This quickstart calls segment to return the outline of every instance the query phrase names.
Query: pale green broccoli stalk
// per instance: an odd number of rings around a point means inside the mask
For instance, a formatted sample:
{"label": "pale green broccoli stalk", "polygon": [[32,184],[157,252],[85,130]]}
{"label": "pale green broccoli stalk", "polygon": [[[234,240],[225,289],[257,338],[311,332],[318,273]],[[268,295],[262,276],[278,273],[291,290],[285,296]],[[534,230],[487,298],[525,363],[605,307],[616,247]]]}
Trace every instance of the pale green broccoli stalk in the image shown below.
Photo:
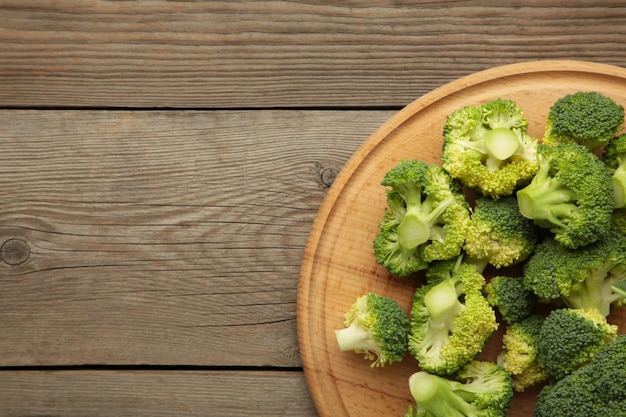
{"label": "pale green broccoli stalk", "polygon": [[624,121],[624,108],[612,99],[597,92],[589,91],[581,91],[573,94],[569,94],[557,100],[551,107],[546,120],[546,128],[542,142],[553,146],[560,143],[577,143],[591,150],[596,150],[607,144],[621,128]]}
{"label": "pale green broccoli stalk", "polygon": [[513,397],[513,392],[510,375],[495,363],[484,361],[472,361],[451,377],[443,377],[419,371],[411,375],[409,379],[409,386],[415,405],[410,407],[405,417],[506,417]]}
{"label": "pale green broccoli stalk", "polygon": [[403,160],[385,174],[381,184],[388,187],[387,194],[387,210],[384,217],[379,224],[379,231],[373,243],[376,260],[392,274],[399,276],[407,276],[415,272],[426,269],[431,261],[450,259],[459,255],[465,238],[465,233],[469,219],[469,205],[461,189],[453,182],[451,178],[440,166],[416,160]]}
{"label": "pale green broccoli stalk", "polygon": [[499,268],[510,266],[525,260],[533,251],[538,239],[538,231],[533,221],[525,217],[520,213],[518,204],[515,196],[507,196],[497,199],[487,197],[477,198],[468,226],[464,249],[472,257],[485,260],[494,267]]}
{"label": "pale green broccoli stalk", "polygon": [[617,326],[609,324],[605,316],[595,309],[586,310],[582,309],[561,308],[553,310],[545,319],[541,327],[537,342],[538,356],[546,371],[552,378],[560,379],[579,368],[588,364],[596,353],[605,345],[615,340],[617,336]]}
{"label": "pale green broccoli stalk", "polygon": [[612,417],[624,416],[626,408],[626,350],[626,335],[621,335],[613,342],[605,345],[593,358],[589,364],[580,368],[569,375],[548,385],[542,389],[535,404],[534,417],[579,417],[583,416]]}
{"label": "pale green broccoli stalk", "polygon": [[400,362],[407,353],[409,325],[409,318],[403,308],[392,298],[371,293],[359,297],[345,315],[344,322],[346,328],[336,331],[336,338],[341,351],[353,351],[364,354],[366,360],[372,361],[371,367],[379,367],[396,362]]}
{"label": "pale green broccoli stalk", "polygon": [[532,315],[508,325],[502,339],[503,345],[501,353],[497,356],[497,363],[506,371],[511,374],[513,389],[518,392],[523,392],[529,387],[545,381],[550,377],[538,357],[538,340],[542,325],[544,321],[545,317],[537,314]]}
{"label": "pale green broccoli stalk", "polygon": [[523,278],[525,287],[534,292],[540,300],[579,309],[597,309],[605,316],[609,315],[612,306],[619,307],[624,304],[624,298],[611,287],[615,284],[626,279],[626,237],[613,231],[605,238],[592,244],[576,249],[569,249],[560,244],[551,235],[537,246],[536,250],[526,262],[523,269]]}
{"label": "pale green broccoli stalk", "polygon": [[452,260],[435,262],[426,272],[426,283],[417,289],[413,296],[411,312],[411,327],[409,337],[409,351],[418,361],[421,369],[430,373],[440,375],[448,375],[454,373],[480,353],[493,332],[498,328],[495,312],[481,291],[485,284],[485,278],[473,264],[463,262],[461,256],[456,260]]}
{"label": "pale green broccoli stalk", "polygon": [[539,170],[529,185],[518,191],[517,195],[520,212],[526,217],[535,221],[538,226],[550,230],[561,244],[570,248],[584,246],[603,238],[610,230],[613,211],[613,190],[610,178],[603,163],[588,149],[576,143],[569,143],[552,146],[541,144],[538,149]]}
{"label": "pale green broccoli stalk", "polygon": [[489,303],[498,310],[503,321],[510,324],[520,321],[531,315],[537,302],[537,298],[533,291],[529,290],[524,284],[524,280],[520,277],[494,276],[489,281],[485,287],[485,292]]}
{"label": "pale green broccoli stalk", "polygon": [[442,165],[454,179],[486,196],[497,197],[511,194],[520,186],[527,183],[535,174],[538,168],[536,157],[537,140],[527,134],[528,123],[521,108],[519,108],[513,100],[497,99],[477,106],[467,106],[457,110],[447,116],[443,131],[443,146],[441,158]]}
{"label": "pale green broccoli stalk", "polygon": [[604,149],[602,155],[602,159],[610,176],[614,194],[614,209],[612,219],[613,228],[626,236],[626,144],[626,133],[611,139]]}

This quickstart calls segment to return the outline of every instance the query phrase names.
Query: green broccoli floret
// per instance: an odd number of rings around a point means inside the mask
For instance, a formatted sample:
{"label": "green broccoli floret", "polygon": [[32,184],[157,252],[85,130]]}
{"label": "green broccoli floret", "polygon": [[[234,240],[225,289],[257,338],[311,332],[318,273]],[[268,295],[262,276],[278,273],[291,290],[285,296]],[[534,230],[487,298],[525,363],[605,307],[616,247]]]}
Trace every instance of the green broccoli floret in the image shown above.
{"label": "green broccoli floret", "polygon": [[553,146],[541,144],[538,149],[539,170],[529,185],[517,192],[518,201],[520,212],[526,217],[534,220],[537,225],[550,230],[561,244],[570,248],[584,246],[603,238],[610,231],[613,208],[613,190],[610,178],[603,164],[598,157],[586,148],[576,143],[570,143]]}
{"label": "green broccoli floret", "polygon": [[553,310],[545,319],[541,327],[537,342],[538,356],[548,374],[553,378],[560,379],[577,369],[589,363],[595,354],[606,344],[614,341],[617,336],[617,326],[608,323],[606,317],[597,310],[593,309],[586,310],[582,309],[561,308]]}
{"label": "green broccoli floret", "polygon": [[514,265],[524,260],[532,253],[537,242],[537,229],[532,220],[526,218],[520,213],[518,204],[515,196],[507,196],[497,199],[486,197],[478,198],[474,207],[467,230],[464,250],[472,257],[485,260],[494,267],[499,268]]}
{"label": "green broccoli floret", "polygon": [[533,314],[523,319],[508,325],[502,339],[503,345],[501,353],[497,356],[497,363],[506,371],[512,375],[512,382],[514,390],[518,392],[523,392],[526,388],[547,380],[549,376],[542,363],[538,358],[538,340],[541,328],[545,317],[537,314]]}
{"label": "green broccoli floret", "polygon": [[443,377],[419,371],[411,375],[409,379],[409,387],[416,406],[410,406],[408,412],[404,417],[507,417],[513,394],[510,375],[495,363],[483,361],[472,361],[466,365],[454,375],[450,377]]}
{"label": "green broccoli floret", "polygon": [[535,404],[534,417],[622,417],[626,415],[626,365],[626,335],[620,335],[615,341],[604,346],[602,350],[597,353],[588,365],[580,368],[569,375],[548,385],[542,389]]}
{"label": "green broccoli floret", "polygon": [[523,274],[524,285],[536,294],[541,301],[552,302],[558,305],[563,304],[571,308],[592,309],[597,309],[605,316],[609,315],[612,306],[618,307],[624,305],[624,298],[613,290],[612,285],[626,278],[626,237],[616,232],[612,232],[605,238],[592,244],[576,249],[568,249],[561,245],[551,235],[539,244],[534,252],[524,265]]}
{"label": "green broccoli floret", "polygon": [[477,106],[467,106],[457,110],[447,116],[443,131],[442,165],[454,179],[458,180],[465,186],[478,191],[486,196],[496,197],[512,194],[516,188],[528,182],[536,173],[538,166],[536,159],[537,140],[527,134],[528,123],[521,108],[519,108],[513,100],[497,99]]}
{"label": "green broccoli floret", "polygon": [[394,275],[403,276],[425,269],[431,261],[450,259],[459,255],[464,241],[466,228],[469,221],[469,205],[460,189],[440,166],[416,160],[403,160],[385,174],[381,184],[390,187],[387,191],[387,211],[383,219],[379,224],[379,231],[373,243],[376,260]]}
{"label": "green broccoli floret", "polygon": [[498,326],[495,313],[482,292],[486,280],[473,264],[463,262],[461,256],[456,260],[435,262],[426,272],[426,283],[415,291],[411,311],[411,328],[409,336],[409,351],[418,361],[421,369],[430,373],[440,375],[452,374],[474,358],[479,353]]}
{"label": "green broccoli floret", "polygon": [[623,134],[610,140],[603,150],[602,159],[610,176],[614,194],[614,209],[612,219],[613,228],[621,233],[626,235],[626,134]]}
{"label": "green broccoli floret", "polygon": [[496,276],[491,278],[485,287],[485,292],[489,303],[498,310],[504,322],[509,323],[517,322],[531,315],[537,302],[537,298],[535,294],[524,285],[524,280],[520,277]]}
{"label": "green broccoli floret", "polygon": [[608,97],[594,91],[582,91],[573,94],[569,94],[557,100],[551,107],[546,120],[546,128],[542,142],[551,145],[562,143],[577,143],[586,147],[591,150],[595,150],[605,145],[621,128],[624,121],[624,108]]}
{"label": "green broccoli floret", "polygon": [[407,352],[409,327],[409,318],[403,308],[392,298],[372,293],[368,293],[359,297],[345,315],[344,322],[346,328],[336,331],[336,338],[341,351],[352,351],[365,354],[365,359],[372,361],[371,367],[377,367],[401,361]]}

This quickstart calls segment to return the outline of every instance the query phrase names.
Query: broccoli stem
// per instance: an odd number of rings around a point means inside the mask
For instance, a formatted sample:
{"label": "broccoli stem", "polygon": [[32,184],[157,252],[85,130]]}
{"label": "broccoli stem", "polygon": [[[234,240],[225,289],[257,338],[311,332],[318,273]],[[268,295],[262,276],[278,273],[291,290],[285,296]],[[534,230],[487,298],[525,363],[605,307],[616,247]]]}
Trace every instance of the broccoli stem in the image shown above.
{"label": "broccoli stem", "polygon": [[376,351],[377,346],[373,343],[373,339],[368,330],[367,330],[353,322],[351,325],[340,330],[335,331],[338,344],[341,351],[361,350],[363,351],[372,353]]}
{"label": "broccoli stem", "polygon": [[626,208],[626,167],[620,163],[620,165],[611,176],[611,182],[613,187],[614,193],[614,208]]}
{"label": "broccoli stem", "polygon": [[565,227],[565,225],[560,218],[571,218],[577,208],[575,204],[577,197],[575,193],[564,186],[560,180],[549,177],[549,163],[543,163],[540,167],[536,175],[529,185],[517,192],[518,203],[521,214],[527,218],[535,220],[547,220],[556,226]]}
{"label": "broccoli stem", "polygon": [[433,232],[436,231],[435,227],[439,218],[447,208],[454,200],[453,196],[438,204],[433,208],[428,197],[424,202],[407,200],[407,210],[402,221],[398,226],[397,231],[399,244],[406,249],[413,249],[425,243],[433,237]]}
{"label": "broccoli stem", "polygon": [[454,327],[454,319],[463,311],[464,305],[458,299],[457,289],[452,281],[446,280],[436,285],[430,289],[424,297],[424,304],[429,313],[429,319],[433,328],[437,329],[444,328],[451,331]]}
{"label": "broccoli stem", "polygon": [[587,278],[581,282],[573,286],[569,294],[564,298],[567,305],[573,308],[582,309],[598,309],[606,318],[610,313],[611,304],[623,297],[619,294],[614,292],[612,285],[615,280],[613,273],[617,273],[617,276],[623,276],[623,273],[611,271],[613,264],[608,264],[603,267],[589,274]]}
{"label": "broccoli stem", "polygon": [[[487,131],[484,136],[485,143],[485,147],[490,157],[487,160],[487,165],[492,164],[496,164],[495,169],[500,166],[501,162],[513,156],[518,150],[520,146],[520,142],[518,136],[511,129],[504,127],[500,127]],[[493,160],[489,162],[491,158]]]}
{"label": "broccoli stem", "polygon": [[443,378],[421,371],[413,374],[409,380],[410,391],[419,409],[427,410],[430,413],[425,415],[457,417],[465,417],[471,415],[477,415],[478,409],[470,403],[475,397],[474,395],[462,395],[465,394],[460,383],[453,381],[448,381]]}

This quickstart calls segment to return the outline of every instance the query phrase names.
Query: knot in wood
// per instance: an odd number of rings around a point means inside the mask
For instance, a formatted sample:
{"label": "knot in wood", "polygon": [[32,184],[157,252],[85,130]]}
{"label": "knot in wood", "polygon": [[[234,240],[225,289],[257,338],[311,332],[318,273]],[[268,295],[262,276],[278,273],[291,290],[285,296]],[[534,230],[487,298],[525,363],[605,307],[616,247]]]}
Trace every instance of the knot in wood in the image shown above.
{"label": "knot in wood", "polygon": [[12,238],[4,242],[0,248],[0,259],[7,264],[12,265],[17,265],[21,264],[26,261],[29,257],[30,253],[30,248],[28,244],[24,241],[16,238]]}
{"label": "knot in wood", "polygon": [[320,171],[320,177],[323,185],[327,187],[330,187],[334,181],[338,173],[337,169],[332,167],[328,167],[326,168],[322,168]]}

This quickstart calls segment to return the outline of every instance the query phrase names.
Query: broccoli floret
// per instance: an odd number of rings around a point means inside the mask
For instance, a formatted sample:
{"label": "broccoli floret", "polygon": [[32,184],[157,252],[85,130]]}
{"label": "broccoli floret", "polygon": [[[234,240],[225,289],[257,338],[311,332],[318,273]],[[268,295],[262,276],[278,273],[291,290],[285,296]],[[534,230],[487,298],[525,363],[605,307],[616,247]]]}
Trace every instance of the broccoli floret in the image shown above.
{"label": "broccoli floret", "polygon": [[582,91],[573,94],[569,94],[557,100],[551,107],[546,120],[546,128],[543,139],[543,143],[554,145],[560,143],[577,143],[586,147],[591,150],[595,150],[605,145],[620,129],[624,121],[624,108],[608,97],[594,91]]}
{"label": "broccoli floret", "polygon": [[556,381],[542,389],[535,404],[534,417],[622,417],[626,415],[626,355],[626,335],[620,335],[615,341],[604,346],[602,350],[597,353],[588,365],[582,367],[562,379]]}
{"label": "broccoli floret", "polygon": [[474,358],[482,349],[492,334],[498,327],[495,312],[481,291],[485,284],[485,278],[473,264],[463,262],[461,256],[457,260],[439,261],[426,271],[426,283],[415,291],[411,311],[411,328],[409,336],[409,352],[417,359],[422,370],[439,375],[451,375]]}
{"label": "broccoli floret", "polygon": [[387,191],[387,211],[383,219],[379,224],[379,231],[373,243],[376,260],[394,275],[403,276],[425,269],[431,261],[450,259],[459,255],[464,241],[466,228],[469,221],[469,206],[463,193],[450,177],[440,166],[416,160],[403,160],[385,174],[381,184],[390,187]]}
{"label": "broccoli floret", "polygon": [[401,361],[407,352],[409,325],[409,318],[403,308],[392,298],[372,293],[368,293],[359,297],[345,315],[344,322],[346,328],[336,331],[336,338],[341,351],[348,351],[353,350],[357,353],[364,353],[366,360],[373,361],[371,367],[377,367]]}
{"label": "broccoli floret", "polygon": [[525,217],[520,213],[518,204],[515,196],[507,196],[497,199],[486,197],[478,198],[472,213],[468,227],[464,247],[465,251],[474,258],[483,259],[496,268],[511,266],[525,260],[532,252],[537,242],[538,233],[533,221]]}
{"label": "broccoli floret", "polygon": [[489,303],[498,310],[504,322],[509,323],[517,322],[531,315],[537,302],[537,298],[535,294],[524,285],[524,280],[520,277],[496,276],[491,278],[485,287],[485,292]]}
{"label": "broccoli floret", "polygon": [[516,188],[528,182],[536,173],[538,166],[536,159],[537,140],[527,134],[528,123],[521,108],[519,108],[513,100],[497,99],[477,106],[467,106],[457,110],[447,116],[443,131],[442,165],[454,179],[458,180],[465,186],[478,191],[486,196],[496,197],[512,194]]}
{"label": "broccoli floret", "polygon": [[497,356],[497,363],[506,371],[512,375],[512,382],[514,390],[518,392],[523,392],[526,388],[547,380],[549,376],[542,363],[538,358],[538,340],[541,328],[544,321],[544,316],[533,314],[519,321],[508,325],[502,339],[503,345],[501,353]]}
{"label": "broccoli floret", "polygon": [[466,365],[457,373],[450,377],[443,377],[419,371],[411,375],[409,379],[409,386],[411,394],[417,407],[410,406],[409,411],[404,417],[506,417],[508,412],[513,394],[510,375],[495,363],[483,361],[472,361]]}
{"label": "broccoli floret", "polygon": [[592,244],[576,249],[569,249],[561,245],[551,235],[537,246],[535,251],[524,265],[523,274],[524,285],[536,294],[541,301],[552,302],[557,305],[562,304],[571,308],[592,309],[597,309],[605,316],[609,315],[612,306],[620,306],[624,304],[624,298],[613,290],[612,284],[626,279],[626,237],[616,232],[612,232],[605,238]]}
{"label": "broccoli floret", "polygon": [[614,209],[612,219],[613,228],[621,233],[626,235],[626,133],[609,140],[611,141],[606,145],[602,154],[602,159],[610,176],[614,194]]}
{"label": "broccoli floret", "polygon": [[606,344],[614,341],[617,336],[617,326],[609,324],[605,316],[595,309],[586,310],[582,309],[560,308],[552,311],[545,319],[541,327],[537,342],[538,356],[548,374],[553,378],[560,379],[577,369],[589,363],[595,354]]}
{"label": "broccoli floret", "polygon": [[613,190],[610,178],[603,164],[598,157],[586,148],[576,143],[569,143],[552,146],[541,144],[538,149],[539,170],[529,185],[517,192],[520,212],[526,217],[534,220],[537,225],[550,230],[561,244],[570,248],[584,246],[603,238],[610,231],[613,208]]}

